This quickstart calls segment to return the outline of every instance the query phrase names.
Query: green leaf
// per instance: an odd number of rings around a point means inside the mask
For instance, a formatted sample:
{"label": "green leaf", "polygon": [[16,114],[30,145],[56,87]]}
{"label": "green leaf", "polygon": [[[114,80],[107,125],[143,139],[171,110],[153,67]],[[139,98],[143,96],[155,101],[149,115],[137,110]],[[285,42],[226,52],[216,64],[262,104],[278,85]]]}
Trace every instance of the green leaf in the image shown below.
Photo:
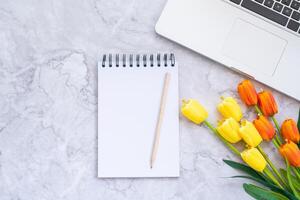
{"label": "green leaf", "polygon": [[249,175],[250,176],[236,176],[232,178],[246,178],[246,177],[251,180],[255,181],[269,188],[273,191],[278,192],[287,197],[291,200],[298,200],[295,196],[288,191],[286,191],[278,187],[272,183],[272,182],[265,178],[260,174],[259,173],[248,166],[245,165],[234,161],[228,160],[223,160],[226,164],[235,169],[241,170],[242,171]]}
{"label": "green leaf", "polygon": [[292,177],[291,172],[290,165],[287,159],[284,160],[286,160],[287,170],[287,178],[289,185],[293,192],[295,196],[299,199],[300,199],[300,196],[298,192],[295,188],[292,181]]}
{"label": "green leaf", "polygon": [[289,200],[288,198],[281,194],[268,190],[265,189],[251,184],[243,184],[243,187],[244,189],[249,195],[258,200]]}
{"label": "green leaf", "polygon": [[230,178],[243,178],[255,181],[271,189],[272,191],[277,192],[287,197],[291,200],[298,200],[294,195],[287,191],[282,189],[275,185],[266,181],[261,180],[253,177],[247,176],[234,176]]}
{"label": "green leaf", "polygon": [[233,176],[230,178],[243,178],[255,181],[265,186],[270,188],[271,189],[279,189],[278,187],[273,184],[269,183],[270,182],[264,181],[262,180],[254,177],[248,176],[239,175],[237,176]]}
{"label": "green leaf", "polygon": [[[300,190],[300,183],[296,177],[292,175],[291,176],[291,180],[293,183],[293,184],[297,190]],[[279,170],[281,174],[285,177],[286,180],[287,178],[287,171],[283,169],[281,169]]]}
{"label": "green leaf", "polygon": [[228,160],[223,159],[224,162],[231,167],[235,169],[237,169],[244,172],[252,177],[254,177],[261,180],[265,181],[264,177],[259,174],[259,173],[248,166],[234,161]]}

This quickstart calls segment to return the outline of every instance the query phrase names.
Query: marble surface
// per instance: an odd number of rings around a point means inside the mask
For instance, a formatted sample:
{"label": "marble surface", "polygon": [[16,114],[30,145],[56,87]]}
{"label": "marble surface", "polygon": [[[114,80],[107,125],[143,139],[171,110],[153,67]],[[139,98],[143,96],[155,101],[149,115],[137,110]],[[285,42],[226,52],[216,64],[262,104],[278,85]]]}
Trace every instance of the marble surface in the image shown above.
{"label": "marble surface", "polygon": [[[174,52],[180,65],[180,97],[191,97],[200,99],[210,112],[210,120],[214,122],[219,118],[215,108],[221,95],[236,95],[235,86],[243,77],[226,69],[220,65],[190,51],[155,34],[154,26],[165,4],[165,0],[61,0],[2,0],[0,6],[0,182],[0,200],[7,200],[83,200],[160,199],[166,200],[219,199],[250,199],[241,188],[243,181],[225,178],[239,173],[222,164],[222,158],[235,159],[218,140],[203,127],[197,127],[181,118],[180,123],[181,163],[181,177],[177,179],[111,179],[101,180],[96,178],[97,152],[97,92],[96,64],[101,53],[112,52]],[[281,121],[286,117],[296,117],[299,102],[275,92],[282,114],[277,118]],[[243,107],[246,116],[250,118],[255,117]],[[280,160],[276,155],[273,159]],[[257,87],[264,87],[258,83]],[[272,147],[269,151],[275,151]]]}

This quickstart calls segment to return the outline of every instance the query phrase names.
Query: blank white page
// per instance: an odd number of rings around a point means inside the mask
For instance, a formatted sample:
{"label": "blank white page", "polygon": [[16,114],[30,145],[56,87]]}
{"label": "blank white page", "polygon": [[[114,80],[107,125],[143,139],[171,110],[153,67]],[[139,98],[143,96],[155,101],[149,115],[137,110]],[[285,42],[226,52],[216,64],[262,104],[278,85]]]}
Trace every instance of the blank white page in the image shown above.
{"label": "blank white page", "polygon": [[[175,66],[131,67],[111,67],[98,65],[98,177],[104,178],[121,177],[179,177],[179,130],[178,107],[178,69],[176,65]],[[162,125],[159,145],[156,160],[152,169],[150,169],[150,160],[155,134],[155,130],[159,112],[160,104],[164,81],[165,72],[171,73],[170,85],[168,90],[165,111]]]}

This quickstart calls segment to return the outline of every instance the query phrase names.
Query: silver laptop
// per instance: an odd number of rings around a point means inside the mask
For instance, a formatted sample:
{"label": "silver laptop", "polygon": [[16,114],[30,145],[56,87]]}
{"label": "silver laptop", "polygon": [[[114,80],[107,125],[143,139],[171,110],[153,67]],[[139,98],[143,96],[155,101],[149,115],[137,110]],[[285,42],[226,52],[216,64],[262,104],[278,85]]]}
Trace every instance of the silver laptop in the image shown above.
{"label": "silver laptop", "polygon": [[268,85],[300,101],[300,0],[169,0],[156,26],[156,32],[210,58],[250,77]]}

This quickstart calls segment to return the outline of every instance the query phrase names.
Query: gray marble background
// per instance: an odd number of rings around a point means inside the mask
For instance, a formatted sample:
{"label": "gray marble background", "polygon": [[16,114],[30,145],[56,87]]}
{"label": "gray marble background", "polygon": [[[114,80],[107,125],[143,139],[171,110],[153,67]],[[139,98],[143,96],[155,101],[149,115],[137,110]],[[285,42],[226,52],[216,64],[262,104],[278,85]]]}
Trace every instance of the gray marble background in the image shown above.
{"label": "gray marble background", "polygon": [[[235,87],[242,77],[201,56],[190,51],[157,35],[154,30],[154,26],[165,4],[165,0],[4,0],[0,0],[0,181],[0,200],[7,200],[90,200],[151,199],[175,200],[212,199],[250,199],[241,188],[243,181],[225,178],[239,173],[222,164],[222,158],[234,158],[224,146],[203,127],[197,127],[181,118],[180,123],[181,141],[181,177],[177,179],[111,179],[101,180],[96,178],[97,152],[97,92],[96,64],[101,53],[114,52],[174,52],[180,65],[180,97],[195,98],[201,100],[210,113],[210,120],[214,122],[220,117],[217,113],[215,107],[221,95],[236,95]],[[281,122],[286,117],[296,117],[299,102],[275,92],[282,114],[278,117]],[[243,107],[246,116],[252,119],[254,115]],[[276,154],[273,159],[281,160]],[[269,151],[275,151],[272,147]]]}

